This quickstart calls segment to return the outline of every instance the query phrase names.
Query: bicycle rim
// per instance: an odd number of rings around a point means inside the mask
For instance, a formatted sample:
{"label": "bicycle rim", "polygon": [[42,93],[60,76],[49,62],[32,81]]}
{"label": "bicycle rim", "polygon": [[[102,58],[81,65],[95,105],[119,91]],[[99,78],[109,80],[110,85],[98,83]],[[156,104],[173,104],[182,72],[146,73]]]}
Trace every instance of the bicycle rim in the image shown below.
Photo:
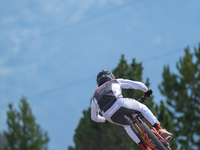
{"label": "bicycle rim", "polygon": [[160,150],[168,150],[168,149],[164,147],[164,146],[156,136],[145,123],[142,123],[142,126],[146,133],[152,140],[155,144],[157,149]]}

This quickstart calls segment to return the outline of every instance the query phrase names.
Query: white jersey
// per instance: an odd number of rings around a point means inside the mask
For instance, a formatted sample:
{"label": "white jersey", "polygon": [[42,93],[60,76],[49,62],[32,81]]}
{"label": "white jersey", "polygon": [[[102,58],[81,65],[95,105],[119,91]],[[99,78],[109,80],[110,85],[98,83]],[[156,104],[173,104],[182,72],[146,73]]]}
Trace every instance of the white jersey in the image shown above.
{"label": "white jersey", "polygon": [[123,98],[122,91],[122,89],[138,89],[144,92],[147,92],[148,90],[148,89],[142,82],[134,81],[126,79],[114,79],[112,80],[107,82],[97,88],[94,94],[91,105],[91,119],[96,122],[105,122],[105,118],[104,117],[99,115],[99,112],[105,112],[116,102],[118,98]]}

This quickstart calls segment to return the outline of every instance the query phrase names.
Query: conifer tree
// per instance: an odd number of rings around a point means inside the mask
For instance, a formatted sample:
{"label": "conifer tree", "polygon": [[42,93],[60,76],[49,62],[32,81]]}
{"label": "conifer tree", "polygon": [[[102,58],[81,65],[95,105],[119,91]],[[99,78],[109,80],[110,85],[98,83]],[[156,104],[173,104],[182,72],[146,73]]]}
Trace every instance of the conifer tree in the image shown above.
{"label": "conifer tree", "polygon": [[2,133],[0,131],[0,150],[3,150],[3,148],[7,143],[6,139]]}
{"label": "conifer tree", "polygon": [[[111,124],[109,124],[97,123],[91,120],[91,108],[87,108],[89,109],[83,111],[83,117],[81,118],[77,128],[76,127],[74,138],[75,147],[69,146],[68,150],[103,150],[138,150],[142,149],[129,137],[123,127]],[[122,55],[120,62],[116,68],[112,71],[116,78],[120,78],[129,79],[137,81],[142,81],[142,72],[143,68],[141,63],[137,63],[134,58],[131,64],[129,66],[124,58],[124,55]],[[153,100],[153,96],[144,103],[153,111],[151,112],[156,113],[156,111],[160,111],[161,120],[163,120],[166,118],[170,118],[169,114],[165,108],[162,112],[159,108],[158,106],[154,104]],[[127,90],[123,90],[123,96],[126,97],[138,99],[140,97],[144,94],[142,91],[138,90],[129,90],[125,89]],[[149,81],[150,80],[146,79],[146,85],[149,86]],[[164,104],[162,107],[164,108]],[[171,125],[170,122],[169,125]]]}
{"label": "conifer tree", "polygon": [[165,96],[170,109],[173,116],[173,121],[175,124],[174,130],[176,134],[175,135],[180,143],[182,144],[182,149],[190,149],[195,150],[200,149],[200,132],[199,128],[200,124],[200,86],[200,43],[199,47],[194,49],[194,53],[190,53],[190,49],[186,47],[184,57],[180,58],[179,62],[177,62],[177,67],[178,73],[171,73],[169,66],[164,67],[162,84],[159,86],[161,93]]}
{"label": "conifer tree", "polygon": [[[174,134],[174,124],[172,122],[172,118],[170,113],[165,105],[164,101],[162,99],[159,106],[157,105],[156,104],[155,111],[156,113],[155,114],[160,123],[162,127],[167,129],[170,132]],[[175,136],[174,136],[170,142],[170,148],[173,150],[177,150],[177,140]]]}
{"label": "conifer tree", "polygon": [[22,98],[19,105],[20,110],[18,111],[14,109],[12,104],[9,104],[9,110],[7,113],[7,119],[8,131],[4,131],[4,135],[6,138],[8,143],[5,147],[5,150],[47,150],[47,146],[49,139],[47,132],[43,132],[38,124],[36,124],[35,119],[35,118],[32,113],[31,109],[25,98]]}

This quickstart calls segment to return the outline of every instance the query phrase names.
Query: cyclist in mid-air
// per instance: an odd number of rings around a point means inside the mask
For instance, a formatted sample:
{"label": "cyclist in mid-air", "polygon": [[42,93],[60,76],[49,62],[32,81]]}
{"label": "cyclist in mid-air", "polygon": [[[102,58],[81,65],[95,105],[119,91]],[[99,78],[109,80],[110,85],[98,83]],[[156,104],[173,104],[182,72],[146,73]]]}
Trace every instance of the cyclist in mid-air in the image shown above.
{"label": "cyclist in mid-air", "polygon": [[[130,137],[139,145],[144,149],[142,150],[150,150],[150,148],[142,141],[140,139],[134,132],[131,128],[131,124],[129,119],[124,115],[128,114],[132,114],[138,112],[140,112],[149,122],[154,127],[155,127],[159,134],[168,141],[172,140],[173,135],[172,134],[161,127],[159,122],[155,116],[153,114],[145,105],[139,102],[132,98],[123,98],[122,91],[122,89],[136,89],[143,91],[148,98],[152,93],[152,90],[148,89],[142,82],[129,80],[127,79],[115,79],[114,74],[113,76],[112,72],[106,70],[102,70],[97,76],[97,83],[98,87],[95,92],[92,100],[91,107],[91,119],[96,122],[109,122],[118,125],[123,126]],[[103,116],[99,115],[100,111]]]}

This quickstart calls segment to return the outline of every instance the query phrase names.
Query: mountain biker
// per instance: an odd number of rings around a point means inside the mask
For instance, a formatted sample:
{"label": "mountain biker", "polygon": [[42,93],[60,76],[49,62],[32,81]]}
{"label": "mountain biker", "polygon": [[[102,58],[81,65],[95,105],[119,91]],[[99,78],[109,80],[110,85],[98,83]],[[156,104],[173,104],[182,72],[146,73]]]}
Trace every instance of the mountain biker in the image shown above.
{"label": "mountain biker", "polygon": [[[148,98],[152,93],[152,90],[148,89],[142,82],[129,80],[130,79],[115,79],[114,74],[113,76],[112,72],[106,70],[102,70],[97,76],[97,83],[98,87],[95,92],[92,100],[91,107],[91,119],[96,122],[100,122],[104,123],[109,122],[118,125],[123,126],[130,137],[139,145],[144,149],[142,150],[150,150],[150,148],[136,135],[132,129],[132,125],[133,125],[130,121],[125,115],[128,114],[139,112],[150,122],[152,126],[156,128],[159,134],[169,142],[172,138],[172,134],[161,127],[159,122],[157,119],[149,109],[143,104],[131,98],[123,98],[122,91],[122,89],[137,89],[143,91]],[[101,112],[102,116],[98,113]]]}

